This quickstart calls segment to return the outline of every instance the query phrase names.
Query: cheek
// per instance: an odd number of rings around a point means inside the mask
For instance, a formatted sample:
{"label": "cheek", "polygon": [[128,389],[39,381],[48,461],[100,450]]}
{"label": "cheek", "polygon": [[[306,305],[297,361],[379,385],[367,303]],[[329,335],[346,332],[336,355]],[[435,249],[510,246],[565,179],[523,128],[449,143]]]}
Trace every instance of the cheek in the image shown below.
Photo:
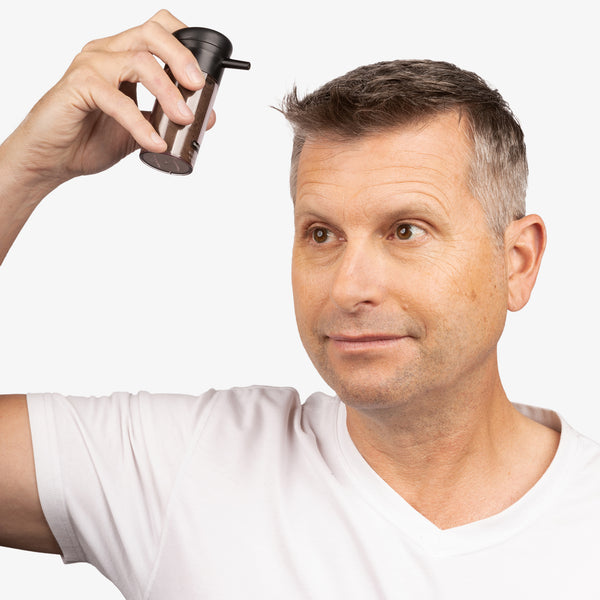
{"label": "cheek", "polygon": [[478,306],[486,307],[492,312],[496,310],[506,311],[507,283],[506,268],[503,254],[491,248],[485,248],[472,255],[478,258],[469,262],[465,279],[464,294],[472,303]]}
{"label": "cheek", "polygon": [[471,252],[452,255],[446,252],[443,256],[428,257],[431,259],[409,274],[404,279],[406,289],[413,290],[412,301],[421,308],[424,317],[443,321],[448,327],[452,328],[452,322],[472,321],[474,325],[479,326],[505,319],[507,293],[503,262],[494,254],[474,247]]}
{"label": "cheek", "polygon": [[462,277],[457,280],[455,286],[455,301],[457,313],[456,319],[462,321],[465,328],[470,330],[471,334],[479,338],[488,339],[496,343],[504,327],[507,309],[507,297],[506,280],[503,274],[503,267],[494,256],[490,256],[485,260],[479,260],[475,262],[470,262]]}
{"label": "cheek", "polygon": [[302,337],[306,331],[312,329],[311,324],[317,316],[318,312],[318,307],[322,300],[322,292],[325,288],[317,279],[314,271],[307,267],[301,259],[294,257],[292,263],[292,287],[296,320]]}

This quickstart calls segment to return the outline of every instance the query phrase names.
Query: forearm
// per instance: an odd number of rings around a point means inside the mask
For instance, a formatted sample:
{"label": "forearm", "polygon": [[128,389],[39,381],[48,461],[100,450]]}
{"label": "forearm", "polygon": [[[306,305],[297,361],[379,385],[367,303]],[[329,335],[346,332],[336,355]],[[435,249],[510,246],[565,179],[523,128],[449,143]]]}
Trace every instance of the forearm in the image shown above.
{"label": "forearm", "polygon": [[0,146],[0,265],[20,231],[40,201],[57,186],[59,182],[35,173],[26,163],[27,150],[18,143],[17,131]]}

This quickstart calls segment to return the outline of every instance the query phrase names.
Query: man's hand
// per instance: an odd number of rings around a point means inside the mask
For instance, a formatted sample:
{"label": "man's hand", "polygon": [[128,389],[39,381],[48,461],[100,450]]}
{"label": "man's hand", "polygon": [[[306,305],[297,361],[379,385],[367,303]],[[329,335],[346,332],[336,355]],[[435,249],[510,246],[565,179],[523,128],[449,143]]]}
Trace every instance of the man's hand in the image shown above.
{"label": "man's hand", "polygon": [[171,120],[183,125],[191,123],[193,116],[183,101],[181,94],[160,65],[156,58],[168,63],[178,82],[188,89],[197,90],[203,86],[204,78],[193,55],[171,33],[186,26],[164,9],[142,25],[111,37],[89,42],[74,60],[61,80],[36,105],[24,121],[6,142],[3,155],[10,158],[11,169],[24,170],[30,183],[45,182],[50,189],[74,176],[99,172],[111,166],[139,146],[155,152],[164,151],[167,147],[136,105],[136,84],[141,83],[156,97]]}
{"label": "man's hand", "polygon": [[[162,152],[167,148],[136,104],[136,85],[141,82],[159,101],[166,115],[175,122],[185,126],[193,121],[193,114],[186,106],[181,94],[159,63],[157,58],[169,65],[177,81],[190,90],[203,88],[204,78],[193,55],[171,34],[186,25],[163,9],[144,24],[114,36],[90,42],[74,60],[63,77],[35,106],[21,124],[0,147],[0,264],[23,226],[39,202],[57,186],[75,176],[95,173],[108,168],[139,146],[154,152]],[[215,116],[212,112],[209,127],[214,124]]]}

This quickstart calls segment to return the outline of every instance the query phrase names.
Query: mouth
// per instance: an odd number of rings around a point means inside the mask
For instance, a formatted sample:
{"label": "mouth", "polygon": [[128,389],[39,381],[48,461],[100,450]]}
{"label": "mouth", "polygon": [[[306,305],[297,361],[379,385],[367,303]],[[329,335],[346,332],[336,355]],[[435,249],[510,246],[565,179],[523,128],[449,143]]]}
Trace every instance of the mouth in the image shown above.
{"label": "mouth", "polygon": [[381,350],[395,346],[410,336],[381,333],[369,333],[367,334],[352,335],[346,334],[332,334],[325,337],[338,351],[347,353],[352,352],[356,353],[361,352],[377,350]]}

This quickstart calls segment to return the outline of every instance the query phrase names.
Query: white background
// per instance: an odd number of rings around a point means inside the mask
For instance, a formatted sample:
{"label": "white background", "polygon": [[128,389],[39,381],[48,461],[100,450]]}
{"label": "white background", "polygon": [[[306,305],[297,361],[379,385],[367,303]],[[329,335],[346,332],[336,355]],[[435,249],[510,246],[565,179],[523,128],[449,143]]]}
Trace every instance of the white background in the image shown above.
{"label": "white background", "polygon": [[[216,104],[218,126],[205,137],[193,175],[179,178],[152,171],[133,155],[105,174],[73,181],[54,192],[36,211],[0,269],[0,392],[50,391],[98,395],[121,389],[198,393],[208,388],[260,383],[295,386],[304,397],[317,389],[327,390],[305,356],[295,331],[289,273],[292,226],[287,177],[291,135],[285,120],[273,108],[294,83],[304,92],[361,64],[395,58],[445,59],[480,74],[508,100],[524,127],[530,160],[529,211],[543,214],[549,230],[549,246],[533,298],[524,311],[510,315],[500,350],[501,373],[511,400],[556,408],[578,430],[600,440],[600,401],[597,387],[599,319],[598,252],[599,81],[596,20],[592,2],[461,2],[334,2],[307,0],[293,4],[267,0],[214,2],[173,1],[167,7],[186,23],[220,30],[233,40],[235,58],[253,61],[252,71],[226,71]],[[31,2],[13,2],[3,10],[0,48],[3,58],[0,134],[6,137],[34,103],[61,76],[75,54],[89,40],[110,35],[146,20],[163,5],[116,2],[89,3],[58,0],[32,8]],[[0,598],[120,598],[115,588],[87,565],[63,567],[59,558],[0,549]]]}

